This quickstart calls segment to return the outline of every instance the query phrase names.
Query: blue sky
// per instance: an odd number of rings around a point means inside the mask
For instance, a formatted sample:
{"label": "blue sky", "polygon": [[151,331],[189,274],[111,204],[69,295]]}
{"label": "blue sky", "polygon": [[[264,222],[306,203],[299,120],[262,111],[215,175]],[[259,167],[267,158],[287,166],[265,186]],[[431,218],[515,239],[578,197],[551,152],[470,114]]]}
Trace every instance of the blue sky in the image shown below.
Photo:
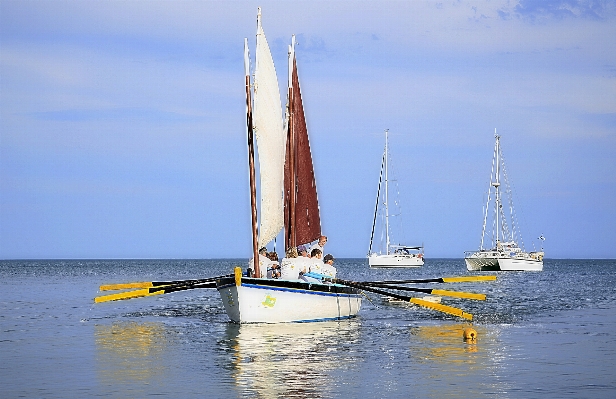
{"label": "blue sky", "polygon": [[367,253],[385,131],[389,129],[407,243],[425,243],[426,257],[458,257],[479,246],[484,201],[492,160],[495,128],[500,135],[526,249],[543,233],[547,258],[616,258],[616,4],[612,1],[526,1],[522,0],[377,2],[129,1],[0,1],[0,258],[247,258],[251,251],[243,67],[243,38],[254,46],[257,6],[263,8],[263,25],[284,87],[287,49],[292,33],[298,36],[297,56],[318,187],[323,231],[330,239],[326,250],[339,257],[362,257]]}

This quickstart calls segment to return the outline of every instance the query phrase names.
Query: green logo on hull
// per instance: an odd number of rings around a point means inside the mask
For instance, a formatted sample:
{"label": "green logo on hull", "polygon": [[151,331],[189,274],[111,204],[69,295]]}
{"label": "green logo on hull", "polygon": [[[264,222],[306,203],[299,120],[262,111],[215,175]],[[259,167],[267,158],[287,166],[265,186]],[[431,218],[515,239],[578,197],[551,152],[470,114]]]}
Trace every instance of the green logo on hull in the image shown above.
{"label": "green logo on hull", "polygon": [[277,298],[272,297],[269,295],[268,294],[265,298],[264,302],[262,302],[262,305],[269,307],[273,307],[275,305],[276,299]]}

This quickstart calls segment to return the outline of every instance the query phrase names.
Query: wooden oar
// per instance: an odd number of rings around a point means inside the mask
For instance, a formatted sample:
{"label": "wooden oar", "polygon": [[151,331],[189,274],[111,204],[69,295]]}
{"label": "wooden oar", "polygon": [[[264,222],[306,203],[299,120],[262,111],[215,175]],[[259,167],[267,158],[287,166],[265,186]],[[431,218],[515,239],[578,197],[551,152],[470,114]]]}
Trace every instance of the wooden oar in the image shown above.
{"label": "wooden oar", "polygon": [[470,276],[454,277],[436,278],[424,279],[402,280],[380,281],[367,282],[365,283],[378,284],[400,284],[423,283],[448,283],[471,282],[476,282],[495,281],[498,277],[494,275],[486,275],[484,276]]}
{"label": "wooden oar", "polygon": [[101,296],[95,298],[95,303],[136,298],[141,297],[151,296],[180,291],[193,289],[210,288],[216,288],[216,282],[205,282],[207,283],[196,284],[172,285],[160,287],[148,288],[137,290]]}
{"label": "wooden oar", "polygon": [[428,294],[445,296],[461,298],[477,300],[486,300],[486,294],[481,294],[465,292],[444,290],[437,289],[423,288],[408,287],[400,286],[395,286],[388,284],[382,284],[367,282],[361,282],[360,284],[367,286],[371,286],[389,289],[404,291],[420,292]]}
{"label": "wooden oar", "polygon": [[217,280],[218,279],[224,277],[233,276],[231,275],[227,275],[223,276],[220,276],[203,279],[184,280],[166,281],[138,282],[118,284],[101,285],[99,288],[100,291],[117,290],[129,289],[136,288],[154,288],[164,286],[184,284],[198,284]]}
{"label": "wooden oar", "polygon": [[417,298],[397,294],[386,291],[383,290],[349,281],[336,279],[332,279],[332,282],[361,289],[367,291],[398,299],[419,305],[420,306],[445,313],[471,320],[473,318],[472,314],[466,313],[461,309],[431,302]]}

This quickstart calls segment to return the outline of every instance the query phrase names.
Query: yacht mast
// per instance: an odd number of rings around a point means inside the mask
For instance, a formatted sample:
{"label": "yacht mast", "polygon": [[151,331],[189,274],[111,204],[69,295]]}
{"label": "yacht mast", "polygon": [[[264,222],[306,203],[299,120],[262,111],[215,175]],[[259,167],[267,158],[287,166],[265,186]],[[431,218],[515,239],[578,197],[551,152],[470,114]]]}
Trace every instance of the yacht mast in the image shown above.
{"label": "yacht mast", "polygon": [[496,181],[492,184],[495,188],[496,218],[496,245],[498,249],[500,225],[499,225],[501,209],[502,205],[501,202],[499,186],[500,186],[500,148],[499,141],[500,137],[496,133],[496,128],[495,133],[496,143],[495,147],[496,167],[495,179]]}
{"label": "yacht mast", "polygon": [[389,220],[388,201],[388,128],[385,132],[386,139],[385,146],[385,164],[384,162],[385,168],[385,210],[386,232],[386,252],[389,256],[390,252],[390,244],[389,227],[389,223],[388,218]]}

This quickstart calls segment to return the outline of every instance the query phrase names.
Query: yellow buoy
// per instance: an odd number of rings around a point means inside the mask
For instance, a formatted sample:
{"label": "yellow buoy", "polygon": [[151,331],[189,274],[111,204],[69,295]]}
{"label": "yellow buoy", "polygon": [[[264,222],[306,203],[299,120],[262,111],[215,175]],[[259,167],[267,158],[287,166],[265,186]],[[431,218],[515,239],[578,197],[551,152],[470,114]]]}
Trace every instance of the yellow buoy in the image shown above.
{"label": "yellow buoy", "polygon": [[465,328],[463,331],[463,337],[465,341],[476,341],[477,337],[477,333],[475,329],[468,327],[470,328]]}

